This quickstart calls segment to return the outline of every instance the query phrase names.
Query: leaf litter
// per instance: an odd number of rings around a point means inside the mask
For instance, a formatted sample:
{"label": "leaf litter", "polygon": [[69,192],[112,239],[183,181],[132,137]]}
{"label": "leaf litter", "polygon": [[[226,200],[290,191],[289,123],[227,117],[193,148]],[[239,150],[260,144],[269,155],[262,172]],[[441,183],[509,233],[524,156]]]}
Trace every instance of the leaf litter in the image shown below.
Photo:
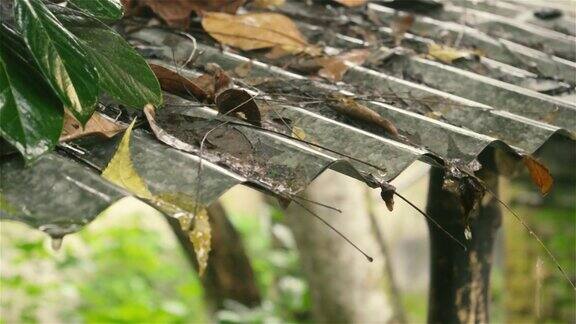
{"label": "leaf litter", "polygon": [[[448,163],[447,178],[445,182],[447,189],[452,189],[458,196],[465,215],[465,224],[469,224],[469,218],[472,212],[477,208],[482,197],[487,189],[477,177],[473,176],[473,172],[480,168],[479,164],[462,165],[459,161],[452,161]],[[457,239],[423,211],[394,190],[393,187],[386,186],[386,183],[380,183],[382,191],[382,198],[386,203],[388,208],[392,208],[393,204],[393,193],[400,197],[427,218],[431,221],[453,240],[466,250],[466,246]],[[469,225],[465,225],[465,237],[469,240],[471,237],[471,231]],[[558,263],[555,263],[561,272],[565,273]],[[547,250],[550,257],[555,260],[554,256],[543,246]],[[309,99],[315,99],[314,94]],[[530,233],[536,237],[536,233]],[[516,214],[514,215],[522,222]],[[506,205],[497,198],[503,205]]]}

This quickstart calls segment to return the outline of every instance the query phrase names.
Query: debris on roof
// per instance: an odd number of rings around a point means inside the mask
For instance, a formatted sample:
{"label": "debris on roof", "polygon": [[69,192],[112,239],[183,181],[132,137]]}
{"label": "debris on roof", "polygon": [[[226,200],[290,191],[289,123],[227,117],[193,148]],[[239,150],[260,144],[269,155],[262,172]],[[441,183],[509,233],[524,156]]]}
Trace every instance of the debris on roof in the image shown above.
{"label": "debris on roof", "polygon": [[[287,200],[298,200],[298,194],[327,168],[355,177],[373,187],[383,187],[417,159],[435,165],[476,165],[478,156],[489,150],[496,150],[502,158],[501,173],[506,174],[510,163],[520,165],[532,154],[554,137],[576,138],[576,105],[573,99],[576,82],[575,43],[574,34],[561,28],[562,23],[535,23],[533,19],[546,20],[535,14],[534,19],[520,16],[528,7],[516,2],[482,2],[473,8],[470,0],[458,0],[433,9],[413,11],[414,19],[400,33],[393,23],[402,13],[392,8],[374,4],[354,6],[287,1],[272,14],[282,14],[294,21],[300,33],[281,44],[282,56],[269,39],[258,39],[256,46],[242,48],[231,35],[217,36],[213,22],[207,33],[195,30],[191,35],[150,27],[123,26],[128,38],[153,66],[156,73],[173,84],[162,82],[165,89],[180,96],[166,94],[164,106],[147,110],[147,115],[140,114],[130,144],[133,167],[153,195],[176,194],[195,200],[198,205],[208,205],[233,186],[243,184]],[[113,202],[131,193],[110,183],[99,175],[114,155],[121,135],[112,138],[85,137],[61,144],[58,150],[28,167],[15,155],[2,156],[1,160],[0,189],[0,217],[21,221],[57,237],[77,231]],[[121,106],[103,105],[99,112],[128,123],[136,116]],[[339,58],[335,78],[318,73],[327,65],[320,58]],[[461,51],[444,60],[438,52],[430,53],[431,48]],[[345,55],[359,49],[370,54],[359,59]],[[243,51],[223,47],[219,42],[249,50]],[[191,24],[200,28],[200,21],[194,19]],[[464,11],[468,15],[466,22],[460,19]],[[543,186],[549,182],[538,174]],[[562,15],[548,20],[564,20]]]}

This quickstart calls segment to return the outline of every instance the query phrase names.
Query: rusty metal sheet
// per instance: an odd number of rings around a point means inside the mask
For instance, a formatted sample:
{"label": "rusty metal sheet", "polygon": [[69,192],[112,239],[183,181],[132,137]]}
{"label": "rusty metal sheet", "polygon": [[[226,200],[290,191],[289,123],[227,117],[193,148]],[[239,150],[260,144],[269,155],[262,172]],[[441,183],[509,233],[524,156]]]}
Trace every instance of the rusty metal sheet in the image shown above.
{"label": "rusty metal sheet", "polygon": [[[416,23],[413,30],[417,36],[407,36],[415,48],[424,46],[439,38],[429,31],[446,30],[455,37],[464,30],[463,44],[482,47],[494,61],[488,61],[490,74],[481,76],[464,67],[450,66],[406,54],[395,55],[388,66],[352,67],[338,86],[329,85],[260,61],[262,57],[248,53],[241,55],[219,49],[201,41],[196,45],[187,37],[165,30],[146,28],[129,35],[143,53],[169,67],[181,64],[194,52],[200,53],[192,68],[179,66],[177,71],[189,76],[198,76],[202,67],[215,62],[227,71],[250,61],[250,74],[238,82],[256,93],[256,103],[267,110],[268,123],[257,127],[242,120],[220,115],[213,109],[193,100],[168,95],[165,107],[156,111],[156,123],[186,146],[169,147],[144,128],[133,131],[130,149],[134,167],[154,195],[177,194],[207,206],[234,185],[244,184],[287,199],[295,199],[319,174],[330,168],[357,178],[373,186],[375,181],[393,179],[417,159],[437,165],[453,159],[471,163],[487,149],[496,149],[511,159],[518,159],[522,154],[533,153],[557,135],[573,142],[576,128],[574,105],[518,86],[521,82],[538,74],[576,83],[576,63],[498,38],[510,36],[491,32],[494,37],[473,28],[450,22],[424,17]],[[0,218],[22,221],[58,237],[78,230],[110,204],[129,194],[97,176],[114,154],[119,138],[105,141],[89,138],[74,141],[60,152],[48,155],[26,169],[16,156],[1,156]],[[336,110],[329,99],[336,93],[354,98],[362,98],[362,104],[394,123],[399,130],[400,137],[391,136],[380,127],[355,119]],[[328,9],[327,16],[304,10],[301,2],[288,1],[285,10],[298,10],[299,24],[324,21],[343,26],[363,17],[359,11],[350,10],[348,16],[340,15],[344,8]],[[334,42],[318,32],[317,39],[338,47],[350,48],[366,46],[365,42],[333,32]],[[397,12],[377,5],[369,5],[386,24]],[[450,20],[455,9],[450,7],[440,19]],[[390,31],[380,25],[379,35],[390,38]],[[550,43],[559,54],[564,49],[556,43]],[[207,144],[200,151],[200,142],[205,136]],[[540,33],[548,42],[552,34]],[[492,14],[478,13],[483,17],[494,18]],[[366,97],[373,90],[380,95]],[[510,5],[509,15],[518,6]],[[515,70],[506,64],[524,68]]]}

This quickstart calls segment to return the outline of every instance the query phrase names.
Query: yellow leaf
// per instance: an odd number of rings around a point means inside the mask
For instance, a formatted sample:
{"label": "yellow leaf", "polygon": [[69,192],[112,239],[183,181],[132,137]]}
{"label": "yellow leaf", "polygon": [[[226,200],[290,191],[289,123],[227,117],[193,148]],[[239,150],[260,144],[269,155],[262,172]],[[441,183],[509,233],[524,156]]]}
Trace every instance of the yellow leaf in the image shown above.
{"label": "yellow leaf", "polygon": [[224,13],[214,12],[205,12],[202,19],[202,25],[205,31],[218,41],[223,44],[246,51],[251,50],[278,47],[292,54],[315,51],[299,31],[293,21],[289,18],[283,15],[275,13],[251,13],[240,15],[232,15]]}
{"label": "yellow leaf", "polygon": [[202,276],[207,266],[209,255],[211,248],[211,229],[209,221],[208,214],[206,209],[202,209],[194,216],[194,226],[192,231],[188,233],[189,238],[192,243],[193,244],[199,266],[199,275]]}
{"label": "yellow leaf", "polygon": [[298,139],[303,140],[306,138],[306,134],[302,128],[295,126],[292,129],[292,137],[294,137]]}
{"label": "yellow leaf", "polygon": [[116,152],[102,173],[102,177],[113,183],[130,191],[140,198],[151,199],[153,196],[148,189],[146,184],[134,168],[131,158],[130,149],[130,140],[131,134],[135,121],[134,121],[125,132]]}
{"label": "yellow leaf", "polygon": [[211,248],[211,227],[209,221],[208,213],[206,208],[195,203],[195,199],[184,194],[178,193],[174,194],[170,193],[165,193],[159,195],[155,202],[156,206],[164,212],[178,219],[180,223],[182,230],[186,233],[194,248],[199,268],[199,275],[202,276],[207,266],[208,259]]}
{"label": "yellow leaf", "polygon": [[482,56],[480,52],[476,50],[475,51],[465,50],[458,49],[446,46],[443,46],[433,43],[428,46],[428,55],[433,58],[444,63],[449,64],[453,63],[456,59],[476,57]]}
{"label": "yellow leaf", "polygon": [[[130,151],[130,140],[131,134],[135,121],[127,129],[121,141],[115,154],[102,173],[102,177],[115,184],[128,190],[140,198],[147,200],[157,209],[174,218],[178,219],[184,232],[187,234],[194,247],[199,266],[199,275],[203,274],[207,265],[209,253],[211,249],[211,231],[206,208],[202,206],[197,206],[194,199],[185,195],[179,194],[162,194],[155,196],[149,191],[146,184],[134,168],[131,158]],[[195,223],[191,226],[192,221]]]}

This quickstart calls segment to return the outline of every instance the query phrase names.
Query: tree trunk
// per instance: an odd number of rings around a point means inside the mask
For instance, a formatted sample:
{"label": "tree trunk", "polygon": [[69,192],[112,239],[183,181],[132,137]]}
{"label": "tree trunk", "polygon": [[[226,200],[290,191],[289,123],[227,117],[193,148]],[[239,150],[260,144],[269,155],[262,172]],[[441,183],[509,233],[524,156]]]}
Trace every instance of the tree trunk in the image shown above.
{"label": "tree trunk", "polygon": [[293,231],[296,239],[305,276],[309,282],[312,298],[312,310],[316,321],[324,323],[380,323],[389,322],[392,317],[392,308],[385,294],[384,258],[379,252],[379,247],[372,234],[372,226],[365,201],[365,185],[350,178],[332,171],[328,171],[323,174],[301,195],[306,198],[342,209],[341,213],[313,204],[306,204],[306,206],[339,230],[375,259],[371,264],[367,259],[323,223],[293,202],[287,210],[287,222]]}
{"label": "tree trunk", "polygon": [[[258,306],[261,302],[260,294],[256,284],[254,274],[239,235],[229,221],[221,204],[217,202],[208,207],[208,211],[212,232],[212,249],[206,271],[201,280],[211,308],[215,311],[223,307],[223,302],[227,299],[231,299],[250,307]],[[187,258],[195,270],[198,268],[194,249],[186,234],[182,231],[178,220],[167,216],[168,221],[176,236]]]}
{"label": "tree trunk", "polygon": [[[451,193],[442,189],[444,177],[444,169],[432,168],[430,180],[427,211],[428,215],[454,236],[467,245],[467,252],[432,223],[428,222],[430,235],[431,251],[431,277],[429,299],[428,322],[433,323],[486,323],[489,319],[489,307],[490,273],[493,257],[492,252],[497,231],[501,224],[501,213],[498,202],[488,193],[482,200],[478,212],[470,218],[471,239],[466,241],[464,235],[465,228],[463,211],[460,203],[456,197]],[[490,167],[491,161],[483,162],[484,166],[476,175],[483,180],[494,193],[498,194],[498,174]]]}

